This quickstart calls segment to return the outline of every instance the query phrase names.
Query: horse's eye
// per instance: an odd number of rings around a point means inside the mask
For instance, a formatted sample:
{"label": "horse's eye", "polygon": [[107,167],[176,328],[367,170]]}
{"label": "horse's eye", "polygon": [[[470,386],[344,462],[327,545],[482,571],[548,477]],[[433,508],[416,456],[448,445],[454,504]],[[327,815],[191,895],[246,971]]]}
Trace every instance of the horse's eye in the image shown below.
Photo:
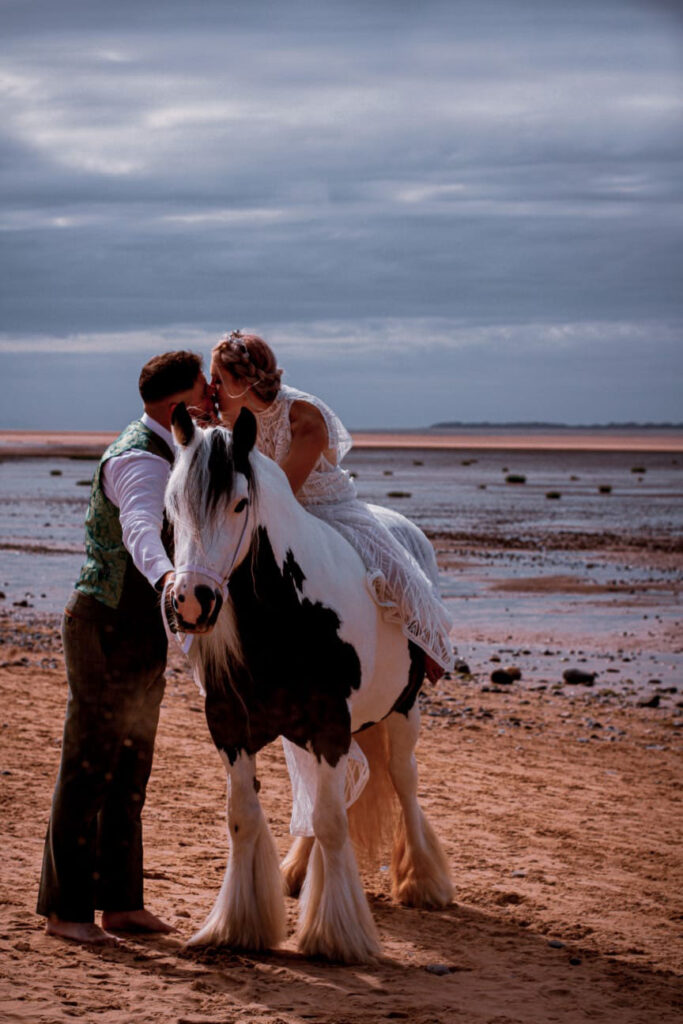
{"label": "horse's eye", "polygon": [[248,503],[247,498],[242,498],[237,504],[234,509],[234,513],[241,513],[246,507]]}

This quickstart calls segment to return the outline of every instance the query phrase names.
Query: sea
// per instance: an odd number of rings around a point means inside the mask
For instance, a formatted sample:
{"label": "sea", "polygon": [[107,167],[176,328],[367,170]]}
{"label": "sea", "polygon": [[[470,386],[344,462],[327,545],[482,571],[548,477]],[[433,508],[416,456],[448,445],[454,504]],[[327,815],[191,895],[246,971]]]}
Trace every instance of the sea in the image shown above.
{"label": "sea", "polygon": [[[649,695],[656,683],[668,695],[683,692],[683,574],[683,451],[575,449],[533,447],[511,448],[502,432],[499,447],[481,447],[481,440],[458,447],[356,447],[344,460],[362,500],[396,509],[415,521],[433,539],[441,567],[441,592],[453,620],[452,638],[459,656],[486,680],[496,659],[513,662],[522,670],[524,685],[553,686],[572,665],[591,669],[627,700]],[[23,620],[42,619],[56,623],[83,562],[83,522],[96,459],[79,457],[4,457],[0,450],[0,632]]]}
{"label": "sea", "polygon": [[[361,500],[394,508],[415,521],[426,533],[452,539],[466,548],[469,544],[535,549],[586,548],[609,537],[615,540],[628,536],[674,548],[683,539],[683,453],[650,451],[520,450],[469,448],[358,448],[351,451],[343,463],[354,479]],[[83,555],[83,525],[96,459],[53,457],[0,459],[0,587],[6,603],[25,601],[40,611],[59,611],[79,571]],[[459,581],[446,575],[442,581],[447,594],[457,595]]]}

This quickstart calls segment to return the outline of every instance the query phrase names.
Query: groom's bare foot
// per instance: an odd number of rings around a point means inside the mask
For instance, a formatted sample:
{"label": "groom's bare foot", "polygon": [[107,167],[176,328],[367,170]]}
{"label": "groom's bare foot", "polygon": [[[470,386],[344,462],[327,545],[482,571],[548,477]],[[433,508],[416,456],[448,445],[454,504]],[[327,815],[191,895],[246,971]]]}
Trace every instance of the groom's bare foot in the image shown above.
{"label": "groom's bare foot", "polygon": [[93,923],[65,921],[55,917],[50,917],[46,923],[46,934],[85,944],[108,945],[118,944],[119,940],[113,935],[108,934],[104,929]]}
{"label": "groom's bare foot", "polygon": [[145,909],[140,909],[131,911],[103,911],[102,916],[102,927],[108,931],[140,932],[169,933],[177,930]]}

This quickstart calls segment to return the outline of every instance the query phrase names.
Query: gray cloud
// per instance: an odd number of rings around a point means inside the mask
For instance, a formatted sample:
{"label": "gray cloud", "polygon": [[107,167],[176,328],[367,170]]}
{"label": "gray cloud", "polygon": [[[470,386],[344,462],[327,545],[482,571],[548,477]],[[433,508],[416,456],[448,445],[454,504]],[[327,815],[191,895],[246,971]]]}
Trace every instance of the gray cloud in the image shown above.
{"label": "gray cloud", "polygon": [[[35,358],[35,337],[54,340],[53,382],[74,374],[74,364],[60,339],[76,337],[93,374],[119,381],[102,349],[115,336],[133,339],[120,357],[128,372],[152,338],[215,337],[226,325],[254,324],[285,340],[295,323],[308,348],[296,350],[295,370],[324,387],[332,356],[316,330],[353,350],[353,360],[338,351],[333,372],[355,393],[349,414],[358,425],[378,424],[410,407],[412,423],[455,416],[448,403],[462,369],[471,374],[519,373],[520,417],[539,418],[551,371],[583,397],[563,405],[586,417],[659,418],[674,408],[669,382],[680,368],[681,277],[681,47],[683,24],[675,4],[602,0],[566,6],[533,0],[403,3],[104,3],[4,3],[0,111],[1,355],[21,377]],[[426,317],[445,331],[431,361],[424,361],[422,387],[430,401],[406,404],[416,381],[407,349],[385,325],[401,319],[406,337],[423,330]],[[619,383],[597,367],[602,356],[575,329],[559,349],[553,342],[565,325],[599,324],[605,352],[619,353]],[[505,329],[532,339],[507,367],[495,343]],[[472,404],[506,388],[492,380],[469,393],[470,418],[496,418]],[[42,413],[8,404],[1,415],[6,426]],[[381,385],[389,371],[404,404],[394,406]],[[650,339],[649,373],[644,377],[640,356],[644,337]],[[56,396],[45,407],[54,419],[63,414]],[[124,403],[123,382],[112,400],[113,411]],[[364,346],[349,343],[364,330]]]}

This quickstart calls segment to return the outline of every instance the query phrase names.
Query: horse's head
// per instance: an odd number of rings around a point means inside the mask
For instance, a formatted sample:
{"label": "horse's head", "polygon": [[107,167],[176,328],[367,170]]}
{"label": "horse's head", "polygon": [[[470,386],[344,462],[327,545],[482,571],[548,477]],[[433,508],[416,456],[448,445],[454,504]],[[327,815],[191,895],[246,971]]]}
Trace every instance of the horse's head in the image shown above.
{"label": "horse's head", "polygon": [[213,628],[224,600],[230,575],[243,559],[249,549],[254,522],[253,508],[254,486],[250,456],[256,437],[256,422],[252,413],[245,409],[239,415],[232,434],[224,428],[197,429],[184,406],[180,403],[173,412],[172,425],[179,451],[166,491],[166,505],[168,517],[173,527],[176,569],[171,599],[178,627],[184,633],[207,633]]}

